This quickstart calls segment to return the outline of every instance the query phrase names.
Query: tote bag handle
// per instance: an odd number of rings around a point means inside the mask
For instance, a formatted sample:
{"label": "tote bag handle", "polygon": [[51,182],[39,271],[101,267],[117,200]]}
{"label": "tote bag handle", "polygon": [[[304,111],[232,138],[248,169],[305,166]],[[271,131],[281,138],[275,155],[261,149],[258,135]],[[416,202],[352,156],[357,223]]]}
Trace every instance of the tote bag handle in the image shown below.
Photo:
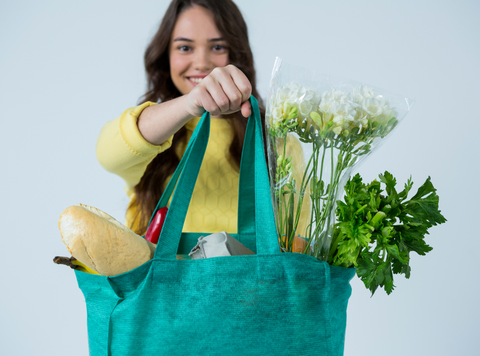
{"label": "tote bag handle", "polygon": [[[257,100],[251,95],[252,114],[248,121],[243,148],[240,169],[238,224],[238,234],[254,234],[256,238],[257,255],[271,255],[280,253],[275,223],[264,150],[261,120]],[[153,217],[158,209],[166,205],[173,191],[173,195],[163,228],[161,232],[155,254],[155,258],[170,259],[176,259],[176,255],[180,241],[183,227],[191,198],[208,142],[210,127],[210,114],[205,111],[191,138],[184,155],[151,217]]]}

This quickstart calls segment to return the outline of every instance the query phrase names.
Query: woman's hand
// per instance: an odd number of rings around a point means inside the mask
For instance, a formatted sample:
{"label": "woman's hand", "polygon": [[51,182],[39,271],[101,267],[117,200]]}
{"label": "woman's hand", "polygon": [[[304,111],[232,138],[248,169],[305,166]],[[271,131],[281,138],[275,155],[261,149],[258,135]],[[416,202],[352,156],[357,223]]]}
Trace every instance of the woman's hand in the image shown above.
{"label": "woman's hand", "polygon": [[252,90],[251,84],[245,74],[233,65],[229,65],[225,67],[217,67],[194,88],[187,96],[187,112],[194,117],[201,116],[206,110],[213,116],[226,115],[241,111],[242,115],[247,118],[251,115],[251,108],[249,100]]}

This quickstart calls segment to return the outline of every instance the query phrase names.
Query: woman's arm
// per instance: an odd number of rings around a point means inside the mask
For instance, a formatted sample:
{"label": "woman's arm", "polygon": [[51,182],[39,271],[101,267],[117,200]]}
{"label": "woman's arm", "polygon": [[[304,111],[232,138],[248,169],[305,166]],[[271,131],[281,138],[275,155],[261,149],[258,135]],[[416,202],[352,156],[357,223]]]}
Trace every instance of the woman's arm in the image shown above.
{"label": "woman's arm", "polygon": [[97,158],[102,167],[108,171],[117,175],[124,179],[127,185],[127,191],[139,182],[147,166],[157,155],[170,147],[171,143],[172,137],[168,138],[162,145],[154,145],[146,141],[139,132],[137,125],[138,119],[142,111],[146,108],[157,104],[150,102],[146,102],[141,105],[127,109],[116,119],[106,123],[102,129],[97,140],[96,149]]}
{"label": "woman's arm", "polygon": [[249,100],[252,89],[249,80],[239,69],[232,65],[216,68],[187,94],[175,99],[153,106],[145,108],[140,115],[138,121],[138,129],[145,140],[154,145],[162,144],[176,132],[192,118],[200,116],[206,111],[210,112],[212,116],[227,115],[241,110],[243,117],[250,117],[250,105]]}
{"label": "woman's arm", "polygon": [[227,114],[241,110],[244,117],[250,116],[250,105],[248,101],[251,94],[251,87],[250,83],[244,74],[234,66],[214,69],[208,76],[187,95],[159,104],[148,102],[125,111],[121,116],[105,125],[99,135],[96,148],[97,159],[104,169],[119,176],[124,179],[127,185],[127,190],[131,190],[140,180],[147,166],[157,155],[170,147],[173,134],[193,117],[201,116],[206,109],[213,115]]}

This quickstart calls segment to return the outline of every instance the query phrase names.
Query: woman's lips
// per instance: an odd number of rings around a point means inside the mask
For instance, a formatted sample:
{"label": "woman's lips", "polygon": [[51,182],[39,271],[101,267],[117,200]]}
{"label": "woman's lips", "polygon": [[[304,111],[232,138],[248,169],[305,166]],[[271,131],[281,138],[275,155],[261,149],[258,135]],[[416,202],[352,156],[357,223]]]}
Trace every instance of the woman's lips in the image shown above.
{"label": "woman's lips", "polygon": [[192,84],[193,85],[195,86],[201,83],[204,78],[205,77],[187,77],[187,78]]}

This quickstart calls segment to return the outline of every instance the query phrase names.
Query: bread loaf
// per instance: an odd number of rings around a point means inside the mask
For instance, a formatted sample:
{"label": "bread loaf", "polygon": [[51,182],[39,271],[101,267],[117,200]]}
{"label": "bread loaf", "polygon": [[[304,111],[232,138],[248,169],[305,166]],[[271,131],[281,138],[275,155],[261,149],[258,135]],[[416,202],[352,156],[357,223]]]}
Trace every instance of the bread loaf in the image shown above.
{"label": "bread loaf", "polygon": [[66,209],[59,218],[59,227],[62,239],[71,255],[84,264],[105,276],[112,276],[124,273],[133,269],[152,259],[156,246],[135,233],[109,215],[98,209],[82,204],[77,204]]}

